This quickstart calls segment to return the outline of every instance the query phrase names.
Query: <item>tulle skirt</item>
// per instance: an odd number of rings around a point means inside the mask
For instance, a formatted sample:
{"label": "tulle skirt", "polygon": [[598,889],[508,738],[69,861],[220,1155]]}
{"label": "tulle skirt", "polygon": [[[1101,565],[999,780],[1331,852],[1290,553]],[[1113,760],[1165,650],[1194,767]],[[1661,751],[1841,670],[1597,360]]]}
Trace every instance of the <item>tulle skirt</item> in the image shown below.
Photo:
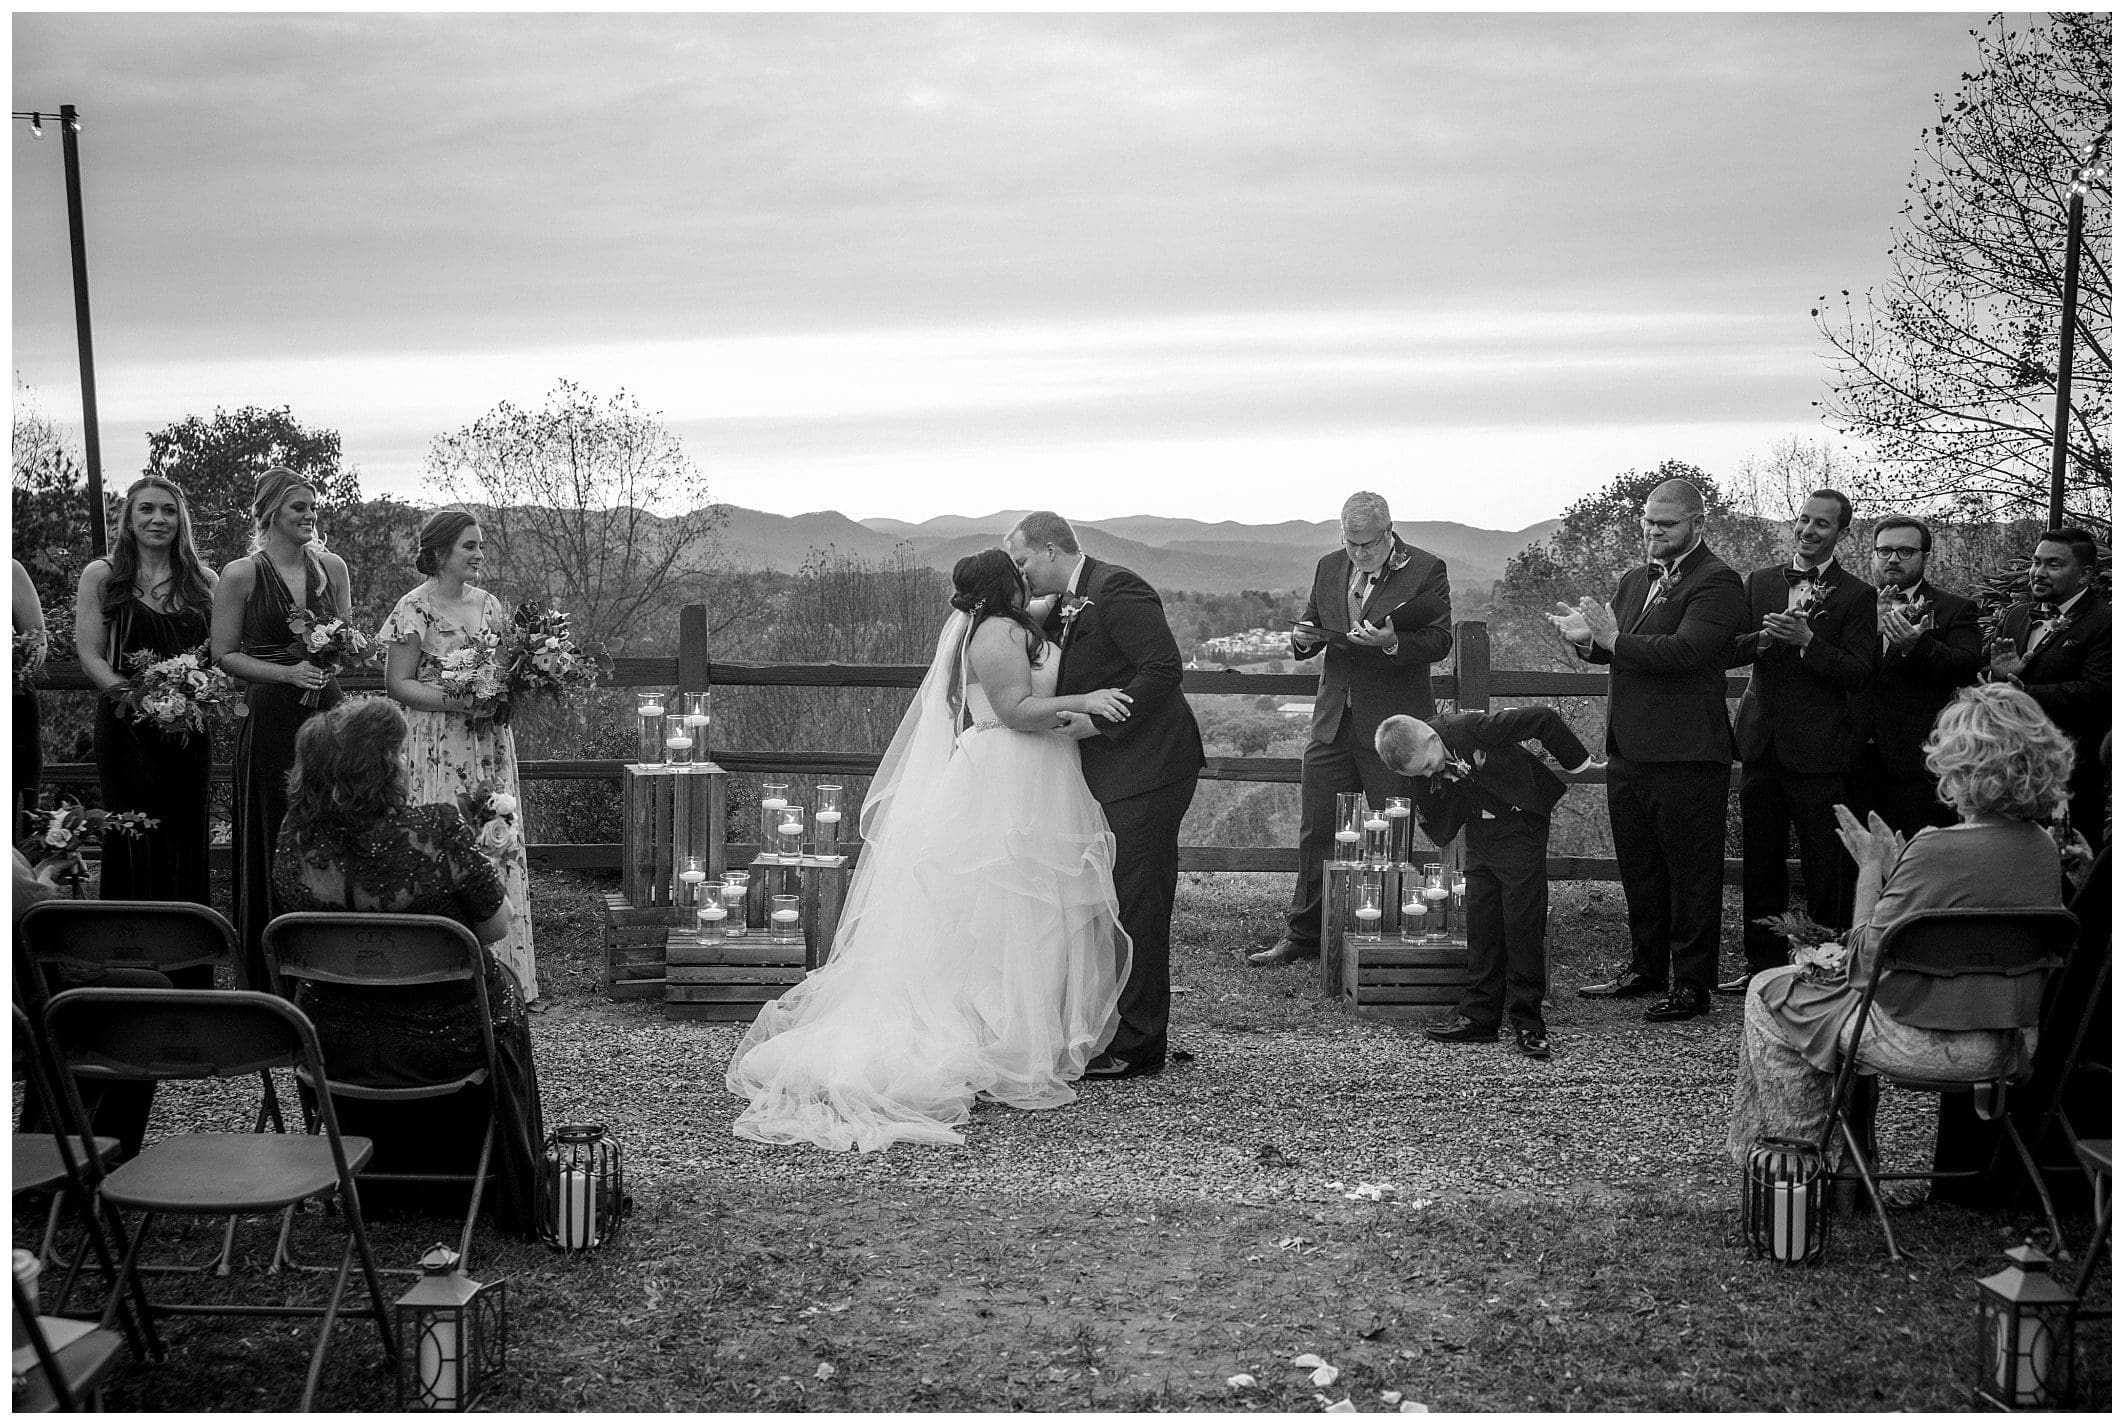
{"label": "tulle skirt", "polygon": [[1083,781],[1074,741],[988,726],[963,733],[923,814],[882,825],[863,854],[874,874],[856,887],[828,963],[763,1009],[736,1049],[725,1080],[733,1093],[750,1101],[733,1126],[738,1137],[872,1152],[898,1141],[957,1144],[977,1095],[1028,1110],[1072,1103],[1072,1083],[1117,1027],[1116,999],[1128,973],[1129,943],[1119,926],[1112,874],[1115,840]]}

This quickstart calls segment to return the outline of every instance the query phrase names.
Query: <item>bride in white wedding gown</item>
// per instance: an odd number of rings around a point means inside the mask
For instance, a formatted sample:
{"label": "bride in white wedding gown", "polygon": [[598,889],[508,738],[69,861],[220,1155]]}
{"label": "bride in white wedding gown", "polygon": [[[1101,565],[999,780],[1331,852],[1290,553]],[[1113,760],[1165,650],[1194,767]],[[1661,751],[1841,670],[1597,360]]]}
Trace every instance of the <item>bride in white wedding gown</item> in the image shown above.
{"label": "bride in white wedding gown", "polygon": [[928,672],[874,779],[863,810],[864,846],[828,962],[762,1010],[732,1055],[725,1083],[748,1102],[733,1126],[738,1137],[872,1152],[899,1141],[958,1144],[977,1095],[1028,1110],[1074,1101],[1072,1082],[1112,1036],[1131,955],[1112,885],[1114,837],[1083,780],[1073,730],[1089,731],[1088,714],[1125,719],[1128,696],[1112,688],[1074,697],[1054,696],[1060,655],[1025,612],[1026,585],[1007,553],[995,548],[963,559],[955,569],[953,607]]}

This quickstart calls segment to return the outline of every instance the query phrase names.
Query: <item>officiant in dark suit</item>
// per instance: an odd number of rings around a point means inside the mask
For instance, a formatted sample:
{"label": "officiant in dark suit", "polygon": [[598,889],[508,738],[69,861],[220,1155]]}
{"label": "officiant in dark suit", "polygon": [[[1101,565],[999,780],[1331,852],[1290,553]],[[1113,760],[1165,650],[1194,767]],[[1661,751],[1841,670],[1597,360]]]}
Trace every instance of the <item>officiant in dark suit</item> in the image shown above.
{"label": "officiant in dark suit", "polygon": [[1342,546],[1320,559],[1302,620],[1292,637],[1293,655],[1301,660],[1325,650],[1301,772],[1300,862],[1283,937],[1268,949],[1248,955],[1250,963],[1264,965],[1314,958],[1319,955],[1324,868],[1333,834],[1337,793],[1362,791],[1373,808],[1383,808],[1387,797],[1413,795],[1411,780],[1386,768],[1374,747],[1374,731],[1389,715],[1431,716],[1431,667],[1452,649],[1450,589],[1444,561],[1405,542],[1394,531],[1387,501],[1376,493],[1360,492],[1348,498],[1340,515]]}
{"label": "officiant in dark suit", "polygon": [[1132,700],[1124,721],[1072,714],[1072,735],[1078,738],[1085,782],[1104,810],[1116,843],[1114,880],[1121,924],[1133,943],[1132,965],[1118,1002],[1121,1023],[1106,1051],[1086,1064],[1085,1078],[1129,1078],[1161,1072],[1168,1054],[1170,928],[1179,868],[1179,832],[1205,762],[1198,726],[1181,690],[1183,662],[1155,588],[1132,571],[1083,555],[1069,522],[1051,511],[1026,514],[1004,542],[1035,595],[1055,595],[1042,630],[1060,649],[1057,691],[1064,695],[1117,686]]}
{"label": "officiant in dark suit", "polygon": [[2090,533],[2071,528],[2049,531],[2040,538],[2030,563],[2030,602],[2016,604],[2002,615],[1997,633],[2005,646],[1995,650],[1984,680],[2009,682],[2024,689],[2075,745],[2076,759],[2071,784],[2071,816],[2075,827],[2091,844],[2100,845],[2108,812],[2107,785],[2099,749],[2111,726],[2111,617],[2109,604],[2091,587],[2098,551]]}
{"label": "officiant in dark suit", "polygon": [[1652,1022],[1684,1020],[1708,1013],[1719,951],[1727,784],[1735,746],[1725,703],[1725,663],[1748,614],[1741,579],[1701,541],[1706,510],[1700,490],[1676,478],[1656,486],[1644,503],[1640,524],[1648,563],[1624,573],[1611,605],[1587,597],[1552,620],[1585,660],[1611,668],[1607,734],[1609,813],[1631,931],[1632,964],[1612,980],[1580,987],[1581,997],[1662,996],[1644,1014]]}
{"label": "officiant in dark suit", "polygon": [[1739,994],[1754,974],[1788,963],[1787,938],[1758,922],[1789,910],[1788,844],[1797,839],[1808,918],[1827,929],[1846,930],[1857,873],[1840,840],[1834,807],[1852,804],[1851,778],[1858,762],[1876,656],[1876,590],[1841,567],[1833,553],[1853,518],[1851,502],[1839,491],[1824,489],[1809,495],[1792,522],[1789,560],[1752,571],[1746,581],[1747,623],[1732,645],[1728,667],[1751,667],[1750,681],[1735,718],[1735,737],[1741,764],[1743,974],[1717,988]]}
{"label": "officiant in dark suit", "polygon": [[1453,1016],[1425,1030],[1428,1038],[1445,1043],[1495,1042],[1502,1022],[1511,1024],[1520,1053],[1544,1061],[1552,1055],[1542,1005],[1548,988],[1545,937],[1548,906],[1547,856],[1550,813],[1567,788],[1562,780],[1519,744],[1536,739],[1559,765],[1575,773],[1594,765],[1590,754],[1553,707],[1529,706],[1494,712],[1454,712],[1423,720],[1397,715],[1382,722],[1375,735],[1376,751],[1388,768],[1415,780],[1414,802],[1424,835],[1442,847],[1465,827],[1470,985]]}
{"label": "officiant in dark suit", "polygon": [[1981,626],[1975,601],[1934,584],[1926,574],[1933,536],[1922,520],[1898,515],[1879,520],[1872,531],[1879,632],[1867,743],[1861,758],[1857,792],[1862,804],[1907,838],[1927,826],[1953,826],[1957,815],[1937,798],[1937,779],[1925,768],[1923,747],[1938,716],[1957,690],[1976,681],[1983,659]]}

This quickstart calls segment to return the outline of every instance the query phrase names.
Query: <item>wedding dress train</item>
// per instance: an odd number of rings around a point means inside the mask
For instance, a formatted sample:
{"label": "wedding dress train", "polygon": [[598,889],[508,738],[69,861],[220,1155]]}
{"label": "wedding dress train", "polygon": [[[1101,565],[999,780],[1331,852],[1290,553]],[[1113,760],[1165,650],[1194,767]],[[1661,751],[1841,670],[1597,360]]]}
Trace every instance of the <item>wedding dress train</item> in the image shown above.
{"label": "wedding dress train", "polygon": [[[748,1100],[733,1129],[748,1140],[873,1151],[899,1141],[956,1144],[977,1095],[1029,1110],[1073,1102],[1072,1082],[1112,1036],[1130,955],[1112,886],[1114,838],[1082,778],[1076,744],[1061,733],[1017,733],[997,723],[982,687],[959,682],[967,620],[962,613],[947,623],[934,663],[875,779],[864,810],[865,847],[829,961],[761,1012],[738,1046],[725,1077],[730,1091]],[[1060,655],[1051,644],[1032,673],[1034,695],[1052,697]],[[963,694],[964,718],[948,695],[955,683]]]}

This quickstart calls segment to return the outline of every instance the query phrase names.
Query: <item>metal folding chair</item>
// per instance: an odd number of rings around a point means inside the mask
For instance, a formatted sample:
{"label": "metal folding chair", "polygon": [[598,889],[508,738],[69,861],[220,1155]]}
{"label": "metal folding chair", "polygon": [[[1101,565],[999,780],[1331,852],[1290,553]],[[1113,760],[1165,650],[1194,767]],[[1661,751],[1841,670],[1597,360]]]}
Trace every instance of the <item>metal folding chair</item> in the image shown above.
{"label": "metal folding chair", "polygon": [[[477,1011],[482,1049],[482,1063],[467,1072],[414,1085],[365,1083],[349,1066],[327,1062],[325,1083],[307,1085],[343,1099],[403,1103],[442,1098],[470,1089],[486,1090],[486,1121],[476,1169],[472,1173],[364,1172],[365,1182],[467,1182],[471,1191],[458,1245],[461,1264],[470,1265],[472,1237],[499,1133],[498,1062],[481,948],[472,933],[459,922],[438,916],[348,912],[296,912],[279,916],[264,929],[261,944],[274,991],[293,1001],[304,984],[376,990],[467,983]],[[299,1267],[285,1252],[285,1223],[279,1262]]]}
{"label": "metal folding chair", "polygon": [[12,1408],[16,1413],[73,1412],[88,1409],[101,1410],[104,1383],[115,1368],[124,1342],[117,1334],[92,1323],[56,1316],[42,1316],[18,1279],[13,1281],[13,1303],[16,1321],[29,1342],[14,1348]]}
{"label": "metal folding chair", "polygon": [[2094,1231],[2076,1273],[2074,1294],[2083,1299],[2109,1241],[2111,1222],[2112,1139],[2083,1138],[2070,1120],[2066,1105],[2076,1076],[2098,1077],[2106,1084],[2111,1078],[2110,1045],[2094,1041],[2093,1026],[2109,987],[2109,963],[2105,957],[2075,1020],[2075,1029],[2059,1067],[2057,1078],[2034,1136],[2036,1150],[2041,1151],[2053,1136],[2060,1137],[2073,1156],[2073,1165],[2089,1179],[2094,1205]]}
{"label": "metal folding chair", "polygon": [[[310,1409],[353,1267],[358,1257],[370,1298],[363,1314],[375,1320],[389,1361],[398,1357],[389,1304],[384,1298],[353,1174],[375,1151],[367,1139],[342,1137],[328,1096],[319,1100],[322,1135],[190,1133],[158,1140],[105,1177],[98,1197],[117,1211],[139,1213],[101,1323],[106,1325],[135,1281],[141,1251],[158,1216],[213,1216],[276,1212],[313,1198],[339,1197],[345,1244],[329,1299],[323,1306],[145,1302],[145,1327],[152,1338],[156,1317],[202,1315],[322,1317],[301,1398],[301,1409]],[[152,1081],[238,1078],[278,1067],[323,1079],[323,1067],[314,1030],[302,1012],[277,996],[253,991],[76,989],[58,995],[46,1009],[47,1040],[61,1070]],[[69,1072],[60,1079],[79,1114],[78,1091]]]}
{"label": "metal folding chair", "polygon": [[1860,1027],[1839,1054],[1831,1114],[1819,1147],[1827,1160],[1839,1135],[1849,1155],[1848,1166],[1835,1175],[1846,1180],[1854,1174],[1864,1184],[1893,1260],[1901,1260],[1878,1185],[1883,1181],[1981,1176],[1983,1170],[1944,1172],[1935,1169],[1881,1172],[1852,1120],[1854,1087],[1860,1074],[1872,1075],[1901,1089],[1935,1094],[1974,1093],[1980,1118],[2003,1120],[2004,1132],[2036,1187],[2055,1242],[2061,1234],[2049,1193],[2026,1143],[2005,1111],[2008,1088],[2027,1081],[2032,1071],[1974,1080],[1922,1078],[1878,1069],[1863,1062],[1865,1025],[1887,970],[1948,980],[1978,976],[1952,1022],[1924,1025],[1938,1030],[2027,1029],[2039,1023],[2045,983],[2073,945],[2079,923],[2070,912],[2060,909],[1944,909],[1916,913],[1890,926],[1881,939],[1871,976],[1850,1021]]}

